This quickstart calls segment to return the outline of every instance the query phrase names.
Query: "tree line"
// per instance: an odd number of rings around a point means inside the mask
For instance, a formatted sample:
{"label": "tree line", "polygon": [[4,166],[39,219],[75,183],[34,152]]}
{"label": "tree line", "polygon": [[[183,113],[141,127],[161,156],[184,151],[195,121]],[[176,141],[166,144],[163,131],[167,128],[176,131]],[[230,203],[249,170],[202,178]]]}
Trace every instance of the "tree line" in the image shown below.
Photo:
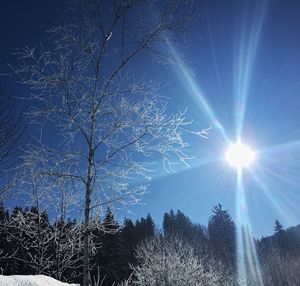
{"label": "tree line", "polygon": [[[131,285],[129,281],[134,285],[153,285],[145,278],[158,279],[159,285],[177,285],[176,283],[164,284],[161,277],[157,277],[160,268],[164,279],[170,279],[179,271],[187,272],[185,263],[191,264],[189,268],[194,270],[198,278],[205,274],[207,280],[208,274],[215,279],[212,285],[234,285],[238,280],[237,265],[238,261],[236,240],[237,234],[237,228],[229,213],[219,204],[213,208],[207,227],[194,223],[181,211],[171,211],[164,213],[162,229],[157,229],[150,214],[134,222],[130,219],[125,219],[122,224],[115,220],[112,210],[108,208],[104,217],[93,221],[93,231],[90,237],[91,253],[91,262],[89,282],[93,285],[111,285],[125,281],[126,285]],[[46,212],[39,213],[37,207],[25,208],[15,207],[11,213],[1,203],[0,208],[0,268],[3,275],[23,274],[42,274],[49,275],[63,281],[81,283],[83,273],[82,262],[83,240],[83,226],[81,222],[69,219],[56,221],[51,221]],[[300,257],[300,226],[294,227],[284,230],[280,222],[276,220],[273,235],[259,239],[253,239],[265,285],[297,285],[300,279],[297,269]],[[204,268],[199,270],[199,261],[203,261]],[[209,284],[198,284],[193,280],[191,285],[211,285]],[[251,274],[246,285],[251,285]],[[149,276],[145,275],[145,270],[148,274],[154,272]],[[175,259],[178,255],[178,266]]]}

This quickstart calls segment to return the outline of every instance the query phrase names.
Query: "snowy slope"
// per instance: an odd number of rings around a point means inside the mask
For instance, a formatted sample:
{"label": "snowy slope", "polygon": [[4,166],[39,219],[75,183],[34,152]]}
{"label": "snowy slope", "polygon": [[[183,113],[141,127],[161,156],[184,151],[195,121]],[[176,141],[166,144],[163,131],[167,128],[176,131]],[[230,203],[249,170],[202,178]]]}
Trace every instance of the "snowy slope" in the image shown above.
{"label": "snowy slope", "polygon": [[0,286],[68,286],[73,285],[73,286],[78,285],[80,284],[70,284],[61,282],[53,278],[43,275],[20,275],[4,276],[0,275]]}

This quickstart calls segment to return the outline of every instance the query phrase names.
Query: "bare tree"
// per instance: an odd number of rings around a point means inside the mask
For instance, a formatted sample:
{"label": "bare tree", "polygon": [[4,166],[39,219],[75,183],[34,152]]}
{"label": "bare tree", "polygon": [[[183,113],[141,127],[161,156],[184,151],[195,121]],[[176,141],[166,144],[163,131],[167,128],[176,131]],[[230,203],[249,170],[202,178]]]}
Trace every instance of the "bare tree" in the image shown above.
{"label": "bare tree", "polygon": [[134,285],[153,286],[157,285],[164,286],[174,286],[187,285],[200,286],[204,285],[208,286],[227,285],[233,285],[229,271],[226,271],[223,266],[212,259],[207,257],[201,259],[195,255],[194,250],[190,245],[175,237],[170,237],[166,239],[152,239],[143,243],[137,248],[136,255],[138,262],[138,266],[132,267],[133,273],[130,278],[121,285]]}
{"label": "bare tree", "polygon": [[17,110],[14,99],[7,93],[3,85],[0,84],[0,180],[5,183],[0,186],[0,199],[2,199],[4,195],[9,188],[13,184],[12,175],[12,170],[16,167],[16,163],[21,154],[20,149],[20,145],[22,136],[24,132],[21,122],[21,113]]}
{"label": "bare tree", "polygon": [[[269,250],[263,252],[260,257],[261,263],[261,268],[263,280],[264,285],[269,286],[282,286],[287,285],[285,286],[299,285],[300,281],[299,273],[300,261],[299,257],[295,257],[287,255],[286,256],[282,256],[279,251],[275,250]],[[249,283],[249,285],[255,285],[255,283]],[[252,280],[255,281],[255,279]]]}
{"label": "bare tree", "polygon": [[50,234],[50,224],[48,218],[48,206],[51,196],[45,184],[45,178],[39,175],[36,171],[37,161],[35,161],[30,164],[26,161],[20,187],[26,189],[26,199],[31,208],[24,210],[18,210],[13,213],[9,221],[4,226],[6,230],[8,240],[14,241],[16,250],[15,254],[10,258],[26,264],[35,274],[48,274],[53,263],[49,250],[50,246],[50,242],[52,238]]}
{"label": "bare tree", "polygon": [[[54,126],[57,134],[54,145],[44,145],[47,138],[45,128],[41,128],[41,135],[36,144],[28,149],[27,156],[39,161],[44,170],[40,170],[41,175],[73,181],[73,190],[83,203],[84,215],[84,286],[88,285],[90,247],[89,242],[92,215],[106,205],[116,203],[125,205],[137,203],[140,197],[146,190],[145,184],[134,183],[142,176],[149,180],[150,162],[161,156],[166,169],[170,169],[179,162],[185,163],[190,158],[184,150],[188,145],[182,137],[189,123],[185,118],[185,113],[170,114],[167,110],[167,99],[159,95],[159,84],[152,81],[138,80],[138,75],[135,71],[136,59],[145,60],[147,55],[153,56],[157,60],[171,60],[171,56],[164,54],[166,41],[183,35],[185,24],[194,12],[191,0],[166,0],[162,1],[124,0],[103,1],[95,0],[78,0],[71,10],[75,21],[53,28],[50,32],[53,48],[47,51],[27,48],[18,52],[22,65],[14,70],[20,77],[23,84],[28,85],[31,90],[31,108],[29,115],[33,121],[43,127]],[[200,136],[205,133],[194,132]]]}
{"label": "bare tree", "polygon": [[10,258],[26,264],[35,274],[47,274],[52,265],[52,258],[49,254],[49,248],[51,239],[47,217],[46,213],[40,213],[37,209],[33,208],[31,210],[19,211],[12,216],[10,222],[6,227],[7,239],[14,241],[16,249],[15,253]]}
{"label": "bare tree", "polygon": [[39,152],[39,161],[28,156],[23,162],[22,179],[19,183],[15,195],[20,193],[20,198],[25,199],[27,206],[32,207],[13,211],[11,218],[0,223],[0,229],[7,238],[7,240],[14,243],[12,252],[8,254],[11,261],[23,263],[35,274],[44,274],[53,276],[60,280],[64,280],[67,273],[70,279],[81,274],[79,269],[81,260],[80,253],[82,249],[83,242],[82,238],[81,225],[69,220],[70,214],[75,206],[76,200],[71,192],[72,185],[62,179],[55,176],[51,178],[49,176],[45,177],[43,173],[43,163],[47,159],[40,156],[43,154]]}
{"label": "bare tree", "polygon": [[67,216],[70,212],[70,209],[66,210],[70,205],[67,201],[68,197],[64,189],[61,191],[60,212],[59,210],[55,221],[52,225],[50,230],[51,242],[51,250],[53,254],[53,263],[51,276],[61,281],[66,280],[66,276],[71,279],[78,278],[82,272],[80,263],[82,259],[81,255],[83,247],[83,240],[82,229],[81,225],[74,221],[70,221]]}

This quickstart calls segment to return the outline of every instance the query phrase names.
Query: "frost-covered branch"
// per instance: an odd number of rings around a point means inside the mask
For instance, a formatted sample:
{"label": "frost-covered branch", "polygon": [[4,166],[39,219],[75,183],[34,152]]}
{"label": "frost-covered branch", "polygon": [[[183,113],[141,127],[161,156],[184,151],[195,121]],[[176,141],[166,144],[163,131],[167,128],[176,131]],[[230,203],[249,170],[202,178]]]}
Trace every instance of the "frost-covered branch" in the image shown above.
{"label": "frost-covered branch", "polygon": [[170,237],[166,239],[158,238],[149,240],[139,245],[136,252],[136,256],[138,261],[138,265],[132,267],[133,272],[130,278],[121,285],[144,285],[178,286],[182,285],[201,286],[233,285],[232,277],[230,275],[221,264],[216,263],[212,258],[200,258],[195,255],[194,250],[190,245],[175,237]]}

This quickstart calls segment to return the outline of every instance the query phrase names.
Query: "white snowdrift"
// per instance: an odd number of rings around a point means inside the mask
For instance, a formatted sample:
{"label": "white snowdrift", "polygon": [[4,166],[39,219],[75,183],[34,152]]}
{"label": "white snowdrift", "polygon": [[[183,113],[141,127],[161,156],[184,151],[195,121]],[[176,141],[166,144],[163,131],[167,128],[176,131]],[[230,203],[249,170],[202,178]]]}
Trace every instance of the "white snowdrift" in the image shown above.
{"label": "white snowdrift", "polygon": [[76,286],[80,284],[70,284],[61,282],[51,277],[50,277],[43,275],[20,275],[4,276],[0,275],[0,286],[69,286],[71,285]]}

